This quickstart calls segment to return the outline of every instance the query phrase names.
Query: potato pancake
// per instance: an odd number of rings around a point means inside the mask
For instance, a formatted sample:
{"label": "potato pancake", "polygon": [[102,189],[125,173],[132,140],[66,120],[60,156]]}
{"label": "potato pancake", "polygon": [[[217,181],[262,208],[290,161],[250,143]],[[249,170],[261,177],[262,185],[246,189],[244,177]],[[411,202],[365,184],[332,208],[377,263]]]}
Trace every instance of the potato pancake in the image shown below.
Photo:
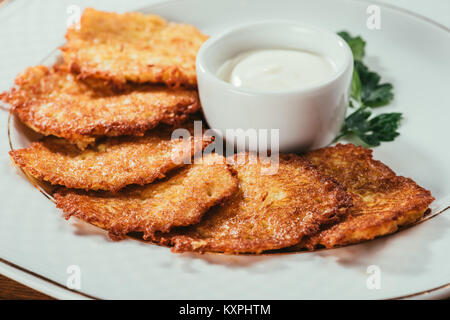
{"label": "potato pancake", "polygon": [[63,188],[54,194],[57,206],[63,210],[68,218],[72,215],[109,231],[111,236],[117,238],[125,235],[130,232],[144,232],[144,240],[152,236],[155,231],[168,232],[173,226],[185,226],[199,222],[203,214],[211,207],[221,202],[230,196],[237,188],[237,180],[224,162],[223,156],[213,154],[203,157],[203,164],[194,164],[185,166],[169,174],[167,178],[144,186],[131,186],[113,194],[106,192],[88,192]]}
{"label": "potato pancake", "polygon": [[411,179],[396,175],[392,170],[381,162],[372,158],[372,150],[350,144],[339,144],[335,146],[321,149],[307,153],[306,157],[317,167],[319,171],[340,183],[353,198],[353,207],[349,209],[349,213],[343,221],[334,225],[305,241],[298,246],[313,249],[319,246],[330,248],[360,242],[397,231],[399,227],[410,224],[422,218],[428,207],[434,199],[429,191],[419,186]]}
{"label": "potato pancake", "polygon": [[95,142],[95,137],[128,135],[141,136],[148,130],[154,128],[158,123],[175,124],[184,120],[188,114],[198,111],[200,107],[197,91],[193,90],[175,90],[160,86],[152,85],[133,86],[129,85],[119,92],[107,86],[96,83],[88,83],[77,80],[75,75],[69,73],[62,67],[57,67],[50,69],[45,66],[29,67],[15,79],[16,87],[0,95],[0,99],[12,105],[12,111],[27,125],[36,131],[45,135],[52,135],[66,139],[82,148]]}
{"label": "potato pancake", "polygon": [[195,58],[198,50],[207,37],[191,25],[186,24],[170,23],[157,15],[146,15],[134,12],[121,14],[99,11],[88,7],[82,14],[79,28],[73,27],[69,28],[66,34],[67,43],[61,49],[66,63],[68,63],[72,72],[79,73],[82,78],[93,77],[112,81],[118,85],[123,84],[128,81],[139,83],[151,82],[156,83],[163,83],[173,86],[183,85],[190,86],[196,86]]}
{"label": "potato pancake", "polygon": [[40,141],[32,143],[28,148],[10,151],[10,156],[17,165],[35,178],[70,188],[75,188],[89,190],[106,190],[114,192],[130,184],[144,185],[164,177],[167,172],[181,166],[190,161],[195,152],[200,151],[213,141],[210,137],[196,138],[192,136],[187,139],[171,139],[172,128],[165,127],[152,130],[142,137],[130,137],[108,138],[92,147],[82,150],[63,139],[52,137],[47,137]]}
{"label": "potato pancake", "polygon": [[322,225],[339,221],[351,204],[351,199],[340,186],[322,175],[305,159],[296,155],[280,155],[278,171],[272,175],[262,174],[262,168],[268,164],[258,159],[254,155],[248,154],[244,163],[236,162],[234,168],[237,172],[239,183],[239,190],[222,206],[214,208],[207,213],[199,224],[184,228],[177,229],[167,234],[156,234],[154,241],[164,244],[172,245],[175,252],[193,251],[204,252],[208,251],[230,253],[259,253],[263,251],[284,248],[298,243],[305,237],[316,233]]}

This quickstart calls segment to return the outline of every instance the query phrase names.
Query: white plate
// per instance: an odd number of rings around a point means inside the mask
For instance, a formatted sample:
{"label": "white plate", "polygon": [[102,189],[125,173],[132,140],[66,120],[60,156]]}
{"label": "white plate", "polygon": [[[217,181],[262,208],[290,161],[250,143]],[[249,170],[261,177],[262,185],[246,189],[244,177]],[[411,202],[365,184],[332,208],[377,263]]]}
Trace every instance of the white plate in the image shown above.
{"label": "white plate", "polygon": [[[0,200],[2,205],[0,215],[0,272],[51,295],[63,298],[80,296],[63,289],[69,276],[66,269],[73,264],[81,269],[81,287],[78,292],[91,297],[108,298],[205,299],[304,299],[391,298],[417,294],[421,297],[443,297],[450,294],[450,259],[448,255],[450,218],[448,211],[394,235],[366,243],[339,249],[309,253],[255,256],[196,255],[192,254],[176,255],[164,248],[129,239],[119,242],[110,241],[102,230],[73,219],[68,223],[61,216],[61,212],[10,165],[8,140],[5,131],[0,143]],[[450,46],[450,33],[444,27],[397,9],[381,5],[382,30],[367,30],[366,2],[347,0],[293,1],[239,0],[215,1],[186,0],[161,4],[142,10],[163,15],[168,19],[192,23],[208,34],[213,34],[228,26],[261,19],[297,19],[309,24],[316,24],[334,31],[347,30],[354,34],[360,34],[368,41],[366,63],[394,84],[396,97],[393,104],[381,111],[401,111],[405,117],[398,140],[374,149],[375,157],[385,162],[400,174],[411,177],[432,192],[437,199],[433,205],[433,215],[450,204],[450,157],[448,121],[450,117],[448,85]],[[78,3],[83,7],[87,1],[62,1],[30,2],[15,0],[0,11],[0,91],[8,88],[16,74],[27,66],[38,63],[64,41],[68,5]],[[147,5],[148,1],[99,1],[95,8],[118,11],[133,10]],[[377,265],[381,272],[381,289],[369,289],[367,267]],[[0,112],[3,128],[7,126],[8,112]],[[421,293],[437,288],[426,296]],[[13,129],[15,144],[18,131]]]}

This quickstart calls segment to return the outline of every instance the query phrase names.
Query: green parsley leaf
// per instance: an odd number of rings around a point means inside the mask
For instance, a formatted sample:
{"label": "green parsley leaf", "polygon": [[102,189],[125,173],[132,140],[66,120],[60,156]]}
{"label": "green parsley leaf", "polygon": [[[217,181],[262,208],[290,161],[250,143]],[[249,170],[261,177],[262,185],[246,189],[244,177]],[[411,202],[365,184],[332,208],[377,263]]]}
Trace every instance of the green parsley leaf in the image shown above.
{"label": "green parsley leaf", "polygon": [[365,55],[365,47],[366,43],[360,36],[352,37],[349,33],[345,31],[340,31],[342,32],[338,32],[338,35],[342,37],[348,44],[353,54],[354,60],[357,61],[362,61]]}
{"label": "green parsley leaf", "polygon": [[366,107],[361,107],[346,118],[341,133],[336,140],[344,136],[353,135],[360,139],[365,145],[372,147],[378,146],[382,141],[392,141],[400,134],[396,131],[399,127],[402,117],[402,113],[386,113],[380,114],[370,119],[369,119],[372,114]]}
{"label": "green parsley leaf", "polygon": [[[359,76],[359,75],[356,69],[353,70],[352,78],[350,94],[351,99],[352,99],[358,102],[358,104],[361,104],[362,102],[361,98],[362,88],[361,82]],[[351,100],[350,102],[350,106],[353,107],[353,104]]]}
{"label": "green parsley leaf", "polygon": [[364,144],[371,147],[378,146],[381,142],[394,140],[399,134],[397,130],[400,124],[402,117],[402,113],[383,113],[371,118],[372,114],[370,107],[378,107],[386,105],[390,103],[394,97],[392,84],[388,83],[380,83],[381,78],[379,74],[370,70],[362,61],[365,55],[365,47],[366,43],[360,36],[354,37],[347,32],[343,31],[338,33],[349,45],[352,51],[354,59],[354,68],[352,78],[350,93],[350,107],[354,107],[355,103],[360,107],[346,118],[340,133],[335,139],[336,141],[343,137],[348,137],[355,136]]}
{"label": "green parsley leaf", "polygon": [[[394,97],[392,84],[388,83],[379,84],[381,77],[376,73],[371,71],[360,61],[354,61],[355,70],[356,70],[358,74],[361,86],[361,99],[362,103],[366,106],[377,107],[386,105],[390,103]],[[352,78],[352,82],[354,81]]]}

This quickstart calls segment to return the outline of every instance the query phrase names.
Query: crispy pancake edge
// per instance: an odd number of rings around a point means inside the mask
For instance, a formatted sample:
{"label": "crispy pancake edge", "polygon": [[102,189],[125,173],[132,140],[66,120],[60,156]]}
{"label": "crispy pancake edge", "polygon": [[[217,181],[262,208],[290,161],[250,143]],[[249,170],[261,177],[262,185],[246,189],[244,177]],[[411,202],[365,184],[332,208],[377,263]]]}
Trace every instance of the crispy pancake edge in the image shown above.
{"label": "crispy pancake edge", "polygon": [[[89,63],[84,63],[77,54],[77,50],[78,46],[71,43],[72,39],[76,41],[80,38],[81,31],[74,28],[68,28],[65,37],[67,41],[65,45],[60,48],[62,52],[64,59],[68,64],[71,71],[79,75],[81,79],[97,78],[109,81],[116,86],[120,87],[128,81],[139,83],[151,82],[156,83],[164,83],[169,86],[174,87],[184,86],[189,87],[197,87],[197,80],[195,74],[195,58],[193,62],[194,73],[192,75],[192,70],[186,69],[177,65],[164,66],[162,65],[148,66],[145,74],[125,76],[121,74],[89,65]],[[166,24],[166,26],[174,23],[169,22],[159,16],[151,14],[144,14],[137,12],[130,12],[123,14],[96,10],[92,8],[86,8],[81,17],[81,25],[84,19],[92,19],[91,15],[111,19],[122,19],[127,15],[129,16],[134,15],[138,18],[147,17]],[[191,25],[178,23],[179,27],[185,25],[193,28],[196,36],[206,41],[208,37]]]}
{"label": "crispy pancake edge", "polygon": [[[57,207],[63,210],[65,218],[68,219],[73,216],[108,231],[111,238],[115,240],[121,240],[128,232],[144,232],[144,239],[151,238],[155,232],[160,230],[167,233],[172,228],[178,226],[185,226],[198,223],[209,208],[220,204],[224,202],[233,195],[234,191],[238,188],[238,184],[235,171],[227,165],[223,163],[226,172],[230,175],[231,183],[225,187],[219,198],[206,200],[202,205],[195,207],[195,216],[183,220],[183,216],[179,219],[175,219],[171,222],[157,228],[145,230],[128,225],[123,227],[119,226],[108,227],[105,219],[97,212],[83,206],[86,204],[83,198],[90,195],[99,194],[99,192],[91,191],[88,192],[74,189],[68,189],[63,187],[56,191],[53,195],[56,201]],[[176,209],[181,211],[185,208],[178,208]],[[100,191],[100,194],[106,194],[104,192]],[[175,210],[169,214],[174,214]],[[182,171],[187,168],[181,168]]]}
{"label": "crispy pancake edge", "polygon": [[[357,152],[360,157],[371,165],[375,166],[387,175],[391,176],[393,183],[410,186],[416,192],[413,201],[409,201],[407,205],[394,211],[389,212],[381,219],[377,219],[373,217],[367,217],[363,224],[359,224],[355,226],[350,225],[348,232],[338,229],[340,223],[322,231],[318,234],[304,241],[295,247],[298,249],[305,248],[311,251],[321,246],[328,248],[343,246],[371,240],[375,238],[393,233],[401,227],[409,225],[421,219],[434,199],[430,191],[423,188],[418,185],[411,179],[396,175],[395,172],[379,160],[374,160],[372,156],[372,150],[350,144],[337,144],[336,146],[321,149],[310,152],[310,156],[320,153],[324,153],[323,158],[327,158],[327,155],[333,152]],[[344,219],[341,223],[345,223],[349,220]]]}
{"label": "crispy pancake edge", "polygon": [[[90,182],[87,185],[82,178],[84,177],[77,178],[77,176],[73,177],[63,177],[59,174],[49,170],[45,171],[36,169],[26,158],[26,153],[33,152],[33,150],[44,148],[40,142],[34,142],[27,148],[13,150],[9,152],[10,157],[15,165],[16,165],[35,178],[39,180],[47,181],[53,185],[60,185],[69,188],[89,190],[104,190],[114,192],[116,192],[128,185],[134,184],[141,185],[148,184],[158,179],[164,178],[166,173],[177,168],[184,166],[184,161],[177,163],[170,161],[160,164],[157,170],[148,173],[145,177],[141,175],[133,177],[130,179],[119,184],[112,184],[105,180],[100,179],[95,182]],[[194,137],[190,137],[189,141],[183,142],[180,141],[179,147],[185,143],[189,143],[191,146],[191,152],[190,159],[193,156],[198,139],[194,141]],[[203,149],[213,141],[206,136],[203,136],[201,143]],[[129,139],[140,139],[140,137],[129,137]]]}
{"label": "crispy pancake edge", "polygon": [[[264,251],[280,249],[294,245],[300,242],[304,237],[312,235],[318,232],[321,226],[335,223],[341,220],[346,214],[348,209],[352,204],[351,196],[345,192],[341,185],[337,184],[331,179],[319,173],[306,158],[293,154],[284,154],[279,157],[289,164],[293,163],[301,165],[319,182],[321,186],[325,186],[327,190],[330,194],[334,193],[335,206],[331,212],[326,216],[317,216],[301,225],[304,232],[298,237],[286,240],[273,239],[269,240],[265,239],[236,239],[216,240],[197,238],[183,235],[181,230],[178,235],[158,234],[154,237],[153,241],[164,245],[172,246],[172,251],[177,253],[188,252],[197,252],[201,253],[208,252],[219,252],[229,254],[250,253],[254,253],[258,254]],[[224,202],[223,206],[228,205]],[[236,172],[239,169],[235,167]]]}
{"label": "crispy pancake edge", "polygon": [[75,127],[68,128],[54,121],[50,117],[42,119],[35,115],[34,109],[38,110],[40,106],[39,101],[35,101],[34,97],[27,96],[25,99],[24,94],[34,91],[40,86],[40,83],[27,88],[35,79],[31,78],[37,74],[29,74],[33,69],[38,70],[42,73],[41,79],[43,79],[51,73],[57,72],[58,66],[51,68],[44,66],[37,66],[28,68],[17,76],[15,80],[16,87],[12,88],[8,91],[0,93],[0,100],[12,105],[11,110],[22,122],[35,131],[47,136],[52,135],[66,139],[72,143],[77,145],[80,149],[84,149],[89,145],[94,143],[96,138],[103,136],[117,136],[126,135],[141,136],[147,131],[154,128],[160,123],[164,123],[170,125],[176,125],[185,121],[188,115],[195,113],[201,109],[198,93],[192,90],[183,89],[184,91],[189,92],[192,97],[185,97],[185,99],[162,114],[157,118],[138,124],[127,121],[111,121],[108,123],[103,122],[99,124],[87,126],[83,128]]}

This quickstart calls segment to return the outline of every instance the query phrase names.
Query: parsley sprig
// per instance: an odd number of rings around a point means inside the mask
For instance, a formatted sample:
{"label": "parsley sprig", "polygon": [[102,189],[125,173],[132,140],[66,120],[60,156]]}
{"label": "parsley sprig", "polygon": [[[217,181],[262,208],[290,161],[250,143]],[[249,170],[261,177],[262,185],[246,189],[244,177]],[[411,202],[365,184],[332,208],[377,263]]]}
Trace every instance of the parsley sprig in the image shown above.
{"label": "parsley sprig", "polygon": [[353,136],[357,138],[364,144],[370,147],[378,146],[382,141],[392,141],[400,134],[396,131],[399,127],[402,117],[402,113],[383,113],[373,117],[371,109],[387,105],[392,101],[394,97],[392,84],[388,83],[380,83],[381,78],[379,74],[369,69],[362,61],[365,55],[365,47],[366,43],[360,36],[352,37],[346,30],[338,33],[349,45],[352,51],[354,59],[354,69],[352,77],[350,96],[350,107],[357,107],[356,111],[347,116],[343,126],[335,141],[345,137],[349,138]]}

